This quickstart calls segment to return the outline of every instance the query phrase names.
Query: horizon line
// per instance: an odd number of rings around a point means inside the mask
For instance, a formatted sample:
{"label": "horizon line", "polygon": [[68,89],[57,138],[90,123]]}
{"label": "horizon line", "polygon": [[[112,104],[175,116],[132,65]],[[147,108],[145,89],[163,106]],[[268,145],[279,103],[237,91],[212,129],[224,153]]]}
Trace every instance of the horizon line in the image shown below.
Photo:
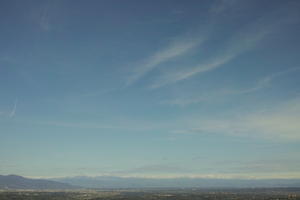
{"label": "horizon line", "polygon": [[225,180],[295,180],[299,179],[300,181],[300,176],[260,176],[238,175],[233,176],[209,175],[118,175],[110,174],[88,175],[80,175],[58,176],[32,176],[13,174],[2,174],[2,176],[20,176],[24,178],[35,179],[51,179],[72,178],[80,177],[91,178],[108,177],[121,178],[125,178],[146,179],[166,179],[164,180],[171,179],[209,179],[214,180],[212,179]]}

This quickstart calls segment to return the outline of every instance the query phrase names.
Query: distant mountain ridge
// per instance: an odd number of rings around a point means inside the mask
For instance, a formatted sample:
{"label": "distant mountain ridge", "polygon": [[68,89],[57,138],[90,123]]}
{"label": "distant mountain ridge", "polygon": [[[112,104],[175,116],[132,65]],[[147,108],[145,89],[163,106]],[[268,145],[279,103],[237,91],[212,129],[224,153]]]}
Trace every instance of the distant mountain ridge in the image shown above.
{"label": "distant mountain ridge", "polygon": [[192,187],[207,188],[254,188],[263,187],[267,188],[278,187],[300,187],[300,179],[221,179],[199,178],[167,178],[163,179],[155,178],[144,178],[128,177],[106,176],[91,177],[83,176],[79,176],[75,177],[71,177],[51,179],[57,181],[87,188],[136,188],[165,187],[165,188],[169,187],[194,188]]}
{"label": "distant mountain ridge", "polygon": [[47,179],[32,179],[14,175],[0,175],[0,189],[25,189],[40,190],[44,189],[55,190],[69,189],[92,188],[109,188],[113,189],[122,188],[257,188],[264,187],[262,188],[285,187],[300,187],[300,179],[259,179],[261,180],[253,179],[220,179],[198,178],[145,178],[129,177],[107,176],[100,176],[94,177],[82,176]]}
{"label": "distant mountain ridge", "polygon": [[50,180],[38,179],[34,179],[26,178],[21,176],[13,175],[0,175],[0,189],[35,189],[39,190],[44,189],[73,189],[80,188],[67,183],[63,183],[55,181]]}

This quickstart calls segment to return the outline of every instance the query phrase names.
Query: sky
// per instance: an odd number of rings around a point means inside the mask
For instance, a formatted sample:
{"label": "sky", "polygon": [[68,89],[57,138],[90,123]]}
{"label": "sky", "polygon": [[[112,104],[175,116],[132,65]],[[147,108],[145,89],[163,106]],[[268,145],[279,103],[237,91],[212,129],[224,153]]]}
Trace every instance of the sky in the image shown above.
{"label": "sky", "polygon": [[16,174],[29,177],[106,176],[165,178],[180,177],[236,178],[300,178],[300,32],[300,1],[294,0],[200,0],[179,1],[113,0],[75,0],[0,0],[0,174]]}

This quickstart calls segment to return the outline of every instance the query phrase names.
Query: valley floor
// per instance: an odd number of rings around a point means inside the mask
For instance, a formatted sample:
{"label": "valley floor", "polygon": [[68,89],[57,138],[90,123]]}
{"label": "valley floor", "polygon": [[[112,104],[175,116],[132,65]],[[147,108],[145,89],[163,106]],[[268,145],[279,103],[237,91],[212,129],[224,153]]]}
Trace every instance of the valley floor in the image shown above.
{"label": "valley floor", "polygon": [[286,188],[280,189],[275,189],[150,189],[141,190],[143,189],[102,190],[97,190],[51,191],[44,191],[22,190],[8,191],[4,190],[0,191],[0,200],[288,200],[300,200],[300,188]]}

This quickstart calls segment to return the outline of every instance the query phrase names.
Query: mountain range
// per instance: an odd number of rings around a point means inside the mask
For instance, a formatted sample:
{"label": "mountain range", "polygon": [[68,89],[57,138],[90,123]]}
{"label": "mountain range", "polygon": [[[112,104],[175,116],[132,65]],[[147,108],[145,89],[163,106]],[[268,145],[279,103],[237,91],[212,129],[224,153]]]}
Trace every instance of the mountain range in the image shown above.
{"label": "mountain range", "polygon": [[198,178],[146,178],[128,177],[106,176],[98,176],[94,177],[84,176],[67,177],[63,178],[41,179],[33,179],[15,175],[5,175],[7,176],[0,175],[0,189],[24,189],[41,190],[45,189],[60,190],[69,189],[92,188],[109,188],[113,189],[124,188],[260,188],[289,187],[300,187],[300,179],[220,179]]}
{"label": "mountain range", "polygon": [[106,176],[98,176],[94,177],[82,176],[75,177],[70,177],[51,179],[53,180],[61,182],[79,186],[87,188],[147,188],[151,187],[156,188],[166,188],[170,187],[179,188],[191,188],[195,187],[204,188],[244,188],[273,187],[300,187],[300,179],[223,179],[201,178],[144,178],[128,177]]}

